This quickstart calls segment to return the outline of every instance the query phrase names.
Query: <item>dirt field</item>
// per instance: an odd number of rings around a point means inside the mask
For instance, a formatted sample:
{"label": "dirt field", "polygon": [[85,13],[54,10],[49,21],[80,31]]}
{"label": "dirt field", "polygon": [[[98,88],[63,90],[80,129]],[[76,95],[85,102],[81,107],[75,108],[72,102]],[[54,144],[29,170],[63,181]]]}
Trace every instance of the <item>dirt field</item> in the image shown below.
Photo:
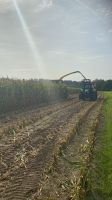
{"label": "dirt field", "polygon": [[3,200],[48,200],[65,200],[76,199],[80,188],[78,189],[80,173],[82,164],[87,163],[89,151],[87,148],[91,145],[90,136],[91,138],[94,128],[98,123],[98,117],[101,111],[102,104],[103,102],[101,97],[95,102],[86,102],[80,101],[79,103],[78,97],[75,97],[60,103],[56,103],[55,105],[47,106],[32,110],[16,114],[12,114],[6,117],[2,117],[0,120],[0,199]]}

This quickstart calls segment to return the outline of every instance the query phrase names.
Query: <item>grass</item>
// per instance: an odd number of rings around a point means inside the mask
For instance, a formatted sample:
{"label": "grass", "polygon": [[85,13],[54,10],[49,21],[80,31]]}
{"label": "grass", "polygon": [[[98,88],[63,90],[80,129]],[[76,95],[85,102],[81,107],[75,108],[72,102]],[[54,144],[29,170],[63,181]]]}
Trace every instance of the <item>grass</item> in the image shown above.
{"label": "grass", "polygon": [[112,200],[112,92],[105,92],[104,95],[104,125],[101,132],[98,137],[98,141],[96,142],[95,157],[89,175],[89,195],[88,199],[95,200]]}
{"label": "grass", "polygon": [[102,140],[103,144],[103,149],[101,156],[101,163],[102,169],[104,173],[103,177],[102,175],[102,180],[101,187],[103,192],[107,195],[109,199],[112,199],[112,93],[105,93],[105,110],[104,108],[105,116],[104,133]]}

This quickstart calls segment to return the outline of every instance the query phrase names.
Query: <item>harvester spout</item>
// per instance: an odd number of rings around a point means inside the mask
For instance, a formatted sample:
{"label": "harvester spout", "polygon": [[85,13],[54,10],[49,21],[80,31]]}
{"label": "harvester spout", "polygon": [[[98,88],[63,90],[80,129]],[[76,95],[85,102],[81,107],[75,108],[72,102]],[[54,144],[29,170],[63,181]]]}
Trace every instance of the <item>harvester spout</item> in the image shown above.
{"label": "harvester spout", "polygon": [[72,72],[62,76],[59,80],[61,81],[62,80],[66,77],[73,74],[77,73],[81,74],[81,76],[85,79],[87,78],[79,71],[75,71],[73,72]]}

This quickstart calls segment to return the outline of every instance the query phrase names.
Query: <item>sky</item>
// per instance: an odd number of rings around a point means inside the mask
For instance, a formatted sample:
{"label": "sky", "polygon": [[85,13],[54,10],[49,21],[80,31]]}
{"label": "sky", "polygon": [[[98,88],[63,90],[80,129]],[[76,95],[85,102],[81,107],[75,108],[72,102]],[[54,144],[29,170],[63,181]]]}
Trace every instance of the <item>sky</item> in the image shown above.
{"label": "sky", "polygon": [[[87,78],[93,79],[112,79],[112,0],[0,0],[0,77],[23,78],[27,79],[32,78],[59,79],[64,74],[77,70],[82,72]],[[82,79],[79,74],[67,78],[67,79],[78,80]]]}

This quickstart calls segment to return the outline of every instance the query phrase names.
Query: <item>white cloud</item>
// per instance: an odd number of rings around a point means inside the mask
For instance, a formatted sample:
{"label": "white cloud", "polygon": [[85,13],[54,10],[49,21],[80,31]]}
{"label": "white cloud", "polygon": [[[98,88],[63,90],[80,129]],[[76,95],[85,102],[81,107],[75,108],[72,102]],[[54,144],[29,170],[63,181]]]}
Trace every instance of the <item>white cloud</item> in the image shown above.
{"label": "white cloud", "polygon": [[[11,0],[0,0],[0,12],[3,13],[10,9],[11,9],[15,8],[13,6],[13,1]],[[23,3],[23,0],[17,0],[18,3]]]}
{"label": "white cloud", "polygon": [[[24,4],[27,9],[31,8],[30,9],[33,7],[34,8],[34,12],[40,12],[51,7],[52,7],[53,3],[54,0],[14,0],[17,1],[18,4]],[[0,0],[0,12],[2,13],[7,12],[5,11],[12,9],[10,10],[14,9],[13,2],[13,0]]]}
{"label": "white cloud", "polygon": [[40,12],[51,7],[52,7],[53,3],[53,0],[40,0],[38,3],[38,4],[34,11],[36,12]]}

